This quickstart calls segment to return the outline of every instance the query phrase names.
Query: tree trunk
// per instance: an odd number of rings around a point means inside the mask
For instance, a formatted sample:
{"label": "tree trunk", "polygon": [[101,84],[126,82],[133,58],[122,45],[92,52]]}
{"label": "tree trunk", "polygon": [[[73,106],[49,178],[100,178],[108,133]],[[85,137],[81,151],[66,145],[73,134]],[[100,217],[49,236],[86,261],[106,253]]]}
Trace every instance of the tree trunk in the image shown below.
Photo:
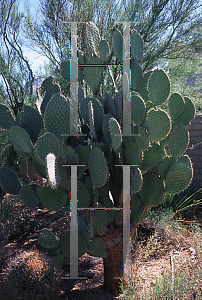
{"label": "tree trunk", "polygon": [[[104,289],[113,294],[119,294],[121,291],[120,286],[121,280],[119,279],[114,279],[114,277],[123,277],[123,246],[122,223],[120,226],[116,226],[113,222],[112,224],[110,224],[108,229],[106,233],[103,237],[105,241],[107,248],[108,252],[107,256],[103,257],[104,269]],[[124,281],[124,287],[125,285],[125,279]]]}

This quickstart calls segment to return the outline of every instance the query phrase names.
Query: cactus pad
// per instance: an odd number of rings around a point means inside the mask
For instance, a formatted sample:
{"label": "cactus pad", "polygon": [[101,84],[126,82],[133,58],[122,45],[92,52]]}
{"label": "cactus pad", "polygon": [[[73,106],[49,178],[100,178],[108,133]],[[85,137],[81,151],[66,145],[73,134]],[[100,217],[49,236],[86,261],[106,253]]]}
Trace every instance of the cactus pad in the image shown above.
{"label": "cactus pad", "polygon": [[149,97],[148,95],[149,93],[147,88],[149,80],[150,77],[153,71],[148,71],[144,73],[143,76],[142,84],[139,90],[137,91],[144,100],[145,102],[149,101]]}
{"label": "cactus pad", "polygon": [[116,92],[114,100],[116,111],[116,117],[117,121],[121,124],[123,123],[123,113],[122,108],[123,110],[122,101],[122,95],[118,92]]}
{"label": "cactus pad", "polygon": [[136,60],[132,59],[131,60],[131,89],[134,89],[136,92],[141,87],[143,80],[143,73],[140,65]]}
{"label": "cactus pad", "polygon": [[70,82],[70,60],[68,60],[60,63],[62,64],[60,65],[61,69],[61,74],[64,79],[68,82]]}
{"label": "cactus pad", "polygon": [[38,89],[38,96],[36,100],[35,104],[42,115],[44,114],[46,106],[48,102],[55,93],[61,92],[59,84],[53,83],[53,78],[54,77],[50,76],[43,81],[40,89]]}
{"label": "cactus pad", "polygon": [[131,167],[130,178],[131,194],[131,195],[140,191],[142,187],[143,182],[143,178],[140,170],[138,167]]}
{"label": "cactus pad", "polygon": [[160,176],[164,181],[166,178],[166,176],[169,169],[175,161],[175,159],[171,157],[166,156],[166,158],[165,156],[163,160],[158,166],[158,171]]}
{"label": "cactus pad", "polygon": [[148,172],[143,175],[143,184],[140,194],[141,199],[145,206],[150,208],[160,204],[163,200],[165,196],[164,188],[164,184],[162,179],[160,178],[158,174]]}
{"label": "cactus pad", "polygon": [[87,226],[86,222],[83,216],[82,215],[78,215],[77,217],[78,221],[78,233],[80,233],[84,238],[87,244],[88,246],[90,242],[90,239]]}
{"label": "cactus pad", "polygon": [[10,126],[14,126],[16,125],[15,122],[13,115],[10,109],[4,104],[0,104],[0,127],[4,129],[9,129],[12,127]]}
{"label": "cactus pad", "polygon": [[68,197],[65,191],[60,187],[59,188],[55,190],[50,187],[38,187],[36,190],[38,196],[45,207],[50,210],[56,210],[60,209],[67,203],[68,199]]}
{"label": "cactus pad", "polygon": [[80,105],[80,112],[85,123],[89,125],[90,125],[89,115],[88,104],[91,100],[92,102],[94,113],[94,119],[95,131],[98,132],[102,125],[104,114],[104,109],[102,105],[98,99],[88,97],[83,99]]}
{"label": "cactus pad", "polygon": [[113,49],[117,58],[119,61],[123,61],[123,37],[121,33],[117,28],[113,27],[112,34],[111,32],[112,37],[112,41]]}
{"label": "cactus pad", "polygon": [[136,30],[131,30],[130,38],[131,44],[131,53],[134,59],[139,60],[137,61],[141,60],[143,53],[143,40],[140,35]]}
{"label": "cactus pad", "polygon": [[15,172],[11,169],[7,167],[6,167],[1,168],[0,166],[0,185],[1,185],[4,192],[15,195],[19,194],[20,188],[21,190],[21,185]]}
{"label": "cactus pad", "polygon": [[115,119],[116,117],[116,110],[114,101],[112,97],[112,95],[107,92],[105,93],[104,104],[104,108],[105,114],[110,113]]}
{"label": "cactus pad", "polygon": [[90,174],[92,182],[94,187],[98,187],[98,188],[104,185],[107,180],[108,173],[108,169],[106,160],[100,148],[96,147],[95,146],[89,155],[88,164]]}
{"label": "cactus pad", "polygon": [[23,203],[29,208],[33,208],[39,204],[39,199],[36,193],[33,188],[33,185],[23,185],[21,190],[20,193],[20,197]]}
{"label": "cactus pad", "polygon": [[65,98],[62,94],[56,93],[50,100],[47,105],[45,110],[44,117],[45,128],[47,132],[49,132],[54,133],[54,134],[58,139],[62,141],[66,140],[66,136],[61,136],[61,134],[69,134],[70,132],[70,105],[69,100]]}
{"label": "cactus pad", "polygon": [[137,195],[133,195],[131,198],[131,211],[130,220],[131,224],[136,225],[138,224],[141,218],[141,214],[143,213],[144,208],[143,204],[141,200]]}
{"label": "cactus pad", "polygon": [[[66,259],[70,260],[70,232],[68,232],[60,241],[60,248],[62,252],[62,253]],[[88,248],[85,240],[83,236],[79,233],[78,234],[78,258],[80,257],[88,251]]]}
{"label": "cactus pad", "polygon": [[[113,208],[114,206],[112,202],[108,196],[106,197],[99,198],[98,202],[105,208]],[[109,224],[113,222],[114,214],[114,212],[116,211],[112,210],[108,209],[110,210],[106,210],[107,218],[108,222],[107,220],[107,224]]]}
{"label": "cactus pad", "polygon": [[193,169],[191,161],[188,155],[183,155],[185,156],[182,156],[176,161],[174,163],[168,171],[165,182],[165,190],[167,194],[173,194],[178,193],[182,191],[187,188],[189,184],[190,184],[193,177]]}
{"label": "cactus pad", "polygon": [[195,117],[195,108],[194,104],[190,98],[188,97],[184,97],[185,102],[184,109],[177,119],[175,119],[175,124],[177,124],[177,125],[181,123],[186,126],[188,125],[191,120]]}
{"label": "cactus pad", "polygon": [[30,139],[29,135],[26,130],[21,127],[17,126],[13,126],[11,129],[10,135],[11,135],[12,142],[17,153],[23,156],[24,157],[28,157],[32,156],[33,148],[32,143]]}
{"label": "cactus pad", "polygon": [[88,254],[92,256],[98,257],[102,257],[107,255],[108,252],[107,251],[106,245],[104,239],[101,237],[96,237],[90,244],[88,250]]}
{"label": "cactus pad", "polygon": [[170,133],[171,127],[171,120],[169,115],[164,111],[160,109],[158,110],[151,109],[148,113],[147,121],[148,135],[148,139],[151,141],[155,142],[159,141],[163,139]]}
{"label": "cactus pad", "polygon": [[102,61],[106,61],[107,57],[109,54],[109,45],[107,41],[105,40],[101,40],[99,44],[99,52],[100,58]]}
{"label": "cactus pad", "polygon": [[59,240],[56,235],[47,228],[46,228],[42,229],[42,230],[40,234],[40,238],[39,236],[38,243],[43,247],[49,249],[56,248],[59,244]]}
{"label": "cactus pad", "polygon": [[156,68],[152,73],[149,79],[148,85],[149,97],[152,103],[156,106],[160,105],[166,101],[170,93],[170,88],[171,84],[168,76],[164,70],[159,68]]}
{"label": "cactus pad", "polygon": [[186,127],[181,123],[173,129],[170,135],[169,140],[169,147],[171,155],[175,158],[180,157],[186,150],[188,146],[189,142],[189,133]]}
{"label": "cactus pad", "polygon": [[103,208],[103,204],[102,206],[100,203],[97,204],[92,207],[95,207],[95,210],[92,210],[91,212],[93,225],[95,226],[97,232],[101,235],[103,235],[107,230],[107,226],[108,220],[106,210],[102,210],[98,209],[96,210],[96,208]]}
{"label": "cactus pad", "polygon": [[101,65],[102,62],[101,61],[99,57],[91,57],[89,61],[86,62],[87,65],[92,65],[83,67],[84,71],[84,78],[92,91],[94,92],[98,92],[99,91],[102,77],[103,67],[101,66],[91,66],[94,65]]}
{"label": "cactus pad", "polygon": [[116,119],[112,118],[109,121],[111,137],[112,144],[112,148],[115,150],[116,150],[121,146],[122,142],[122,135],[121,128],[119,124]]}
{"label": "cactus pad", "polygon": [[85,31],[85,33],[87,40],[88,45],[93,53],[97,56],[99,51],[99,46],[101,38],[100,37],[99,31],[96,25],[92,22],[86,22]]}
{"label": "cactus pad", "polygon": [[36,143],[36,153],[37,157],[42,165],[46,165],[46,158],[47,154],[51,153],[55,154],[56,157],[59,157],[60,151],[60,146],[59,142],[57,138],[53,133],[48,132],[46,133],[40,137],[38,139]]}
{"label": "cactus pad", "polygon": [[144,119],[145,117],[145,105],[144,101],[141,96],[140,96],[136,93],[132,95],[131,96],[131,119],[134,125],[140,125]]}
{"label": "cactus pad", "polygon": [[149,149],[145,151],[144,152],[144,156],[141,167],[143,170],[147,170],[155,167],[161,160],[160,154],[155,151],[154,150],[152,147],[149,147]]}
{"label": "cactus pad", "polygon": [[126,147],[124,155],[125,160],[125,164],[134,165],[140,165],[142,162],[142,151],[140,151],[138,147],[135,143],[131,143],[131,142],[127,144]]}
{"label": "cactus pad", "polygon": [[172,93],[169,98],[169,102],[168,103],[170,115],[172,120],[174,120],[178,118],[183,111],[184,110],[185,102],[182,96],[178,93]]}

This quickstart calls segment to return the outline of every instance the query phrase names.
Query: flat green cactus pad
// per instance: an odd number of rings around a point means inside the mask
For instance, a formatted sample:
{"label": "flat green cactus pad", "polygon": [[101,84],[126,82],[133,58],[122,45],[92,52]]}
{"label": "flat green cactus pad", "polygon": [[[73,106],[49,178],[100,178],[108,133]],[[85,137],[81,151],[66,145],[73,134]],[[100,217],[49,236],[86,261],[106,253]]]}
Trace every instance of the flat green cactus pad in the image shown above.
{"label": "flat green cactus pad", "polygon": [[104,109],[102,105],[98,99],[91,97],[86,97],[88,98],[83,98],[83,99],[80,105],[80,112],[85,123],[89,125],[90,125],[89,114],[88,104],[91,100],[92,102],[92,103],[94,114],[94,121],[95,131],[98,132],[102,125],[104,114]]}
{"label": "flat green cactus pad", "polygon": [[160,105],[166,101],[170,93],[170,89],[171,85],[170,80],[168,76],[164,70],[160,68],[156,68],[152,73],[149,79],[148,85],[149,97],[153,104],[156,106]]}
{"label": "flat green cactus pad", "polygon": [[48,132],[46,133],[40,137],[38,139],[36,143],[36,153],[37,157],[41,164],[45,166],[46,164],[46,158],[47,154],[51,153],[55,154],[56,157],[59,158],[60,150],[60,146],[59,142],[57,138],[53,133]]}
{"label": "flat green cactus pad", "polygon": [[98,204],[93,206],[95,209],[96,210],[91,211],[92,219],[93,224],[96,229],[97,232],[101,235],[105,233],[107,229],[107,225],[108,221],[106,210],[102,210],[98,209],[95,208],[103,208],[103,204],[102,206],[99,202]]}
{"label": "flat green cactus pad", "polygon": [[131,142],[127,144],[126,147],[124,155],[125,160],[125,164],[136,165],[140,165],[142,162],[143,155],[142,151],[140,151],[138,147],[135,143]]}
{"label": "flat green cactus pad", "polygon": [[32,156],[33,148],[31,140],[29,135],[25,129],[19,126],[12,126],[10,134],[11,136],[12,142],[16,151],[17,152],[24,157],[28,157]]}
{"label": "flat green cactus pad", "polygon": [[176,161],[174,163],[168,171],[165,182],[165,190],[167,194],[173,194],[178,193],[182,191],[187,188],[189,184],[190,184],[193,177],[193,169],[191,161],[188,155],[183,155],[185,156],[182,156]]}
{"label": "flat green cactus pad", "polygon": [[152,147],[149,147],[148,150],[144,151],[144,156],[141,167],[143,170],[147,170],[151,168],[153,168],[158,165],[158,164],[161,160],[160,154],[155,151],[154,150]]}
{"label": "flat green cactus pad", "polygon": [[160,109],[156,110],[154,109],[150,109],[152,110],[149,110],[147,119],[146,123],[148,130],[148,139],[151,141],[155,142],[160,141],[166,137],[170,132],[171,128],[171,120],[169,115],[164,111]]}
{"label": "flat green cactus pad", "polygon": [[0,166],[0,185],[1,185],[4,192],[15,195],[19,194],[21,187],[20,181],[19,181],[17,176],[16,174],[11,168],[5,167],[1,168]]}
{"label": "flat green cactus pad", "polygon": [[62,141],[66,140],[67,137],[60,135],[63,134],[69,134],[70,132],[70,106],[69,99],[65,98],[62,94],[56,93],[50,100],[47,105],[45,110],[44,117],[45,128],[47,132],[49,132],[54,133],[54,134],[58,139]]}
{"label": "flat green cactus pad", "polygon": [[182,96],[178,93],[172,93],[169,98],[168,107],[169,105],[169,112],[172,120],[174,120],[178,118],[183,111],[184,110],[185,102]]}
{"label": "flat green cactus pad", "polygon": [[122,133],[121,128],[119,124],[116,119],[112,118],[109,121],[110,131],[111,135],[112,147],[115,151],[116,150],[121,146],[122,142]]}
{"label": "flat green cactus pad", "polygon": [[70,60],[68,60],[60,63],[62,64],[60,65],[61,69],[61,74],[64,79],[68,82],[70,82]]}
{"label": "flat green cactus pad", "polygon": [[132,95],[131,96],[131,119],[134,125],[140,125],[144,119],[145,117],[145,105],[144,101],[141,96],[140,96],[136,93]]}
{"label": "flat green cactus pad", "polygon": [[95,65],[93,66],[87,66],[83,67],[84,73],[84,78],[92,91],[94,92],[98,92],[99,91],[102,77],[103,67],[101,66],[95,66],[98,65],[102,65],[102,62],[99,57],[91,57],[89,61],[86,62],[87,65]]}
{"label": "flat green cactus pad", "polygon": [[46,228],[42,229],[42,230],[40,234],[40,238],[39,236],[38,242],[41,246],[45,248],[50,249],[56,248],[59,244],[59,240],[57,236],[47,228]]}
{"label": "flat green cactus pad", "polygon": [[99,32],[99,31],[96,25],[92,22],[86,22],[85,31],[85,33],[87,40],[88,45],[93,53],[97,56],[99,51],[99,46],[101,38]]}
{"label": "flat green cactus pad", "polygon": [[172,157],[165,156],[167,157],[164,157],[163,161],[158,165],[158,169],[160,177],[164,180],[166,179],[166,175],[167,175],[169,169],[175,161],[176,160]]}
{"label": "flat green cactus pad", "polygon": [[143,182],[143,178],[141,172],[141,170],[137,167],[131,167],[130,178],[131,191],[131,195],[140,191],[142,187]]}
{"label": "flat green cactus pad", "polygon": [[104,102],[104,106],[105,114],[110,113],[115,119],[116,117],[116,110],[114,101],[111,94],[107,92],[105,94]]}
{"label": "flat green cactus pad", "polygon": [[9,129],[12,127],[10,126],[14,126],[16,125],[15,122],[13,115],[10,109],[4,104],[0,104],[0,127],[4,129]]}
{"label": "flat green cactus pad", "polygon": [[131,224],[136,225],[140,221],[141,215],[144,209],[143,204],[141,200],[137,195],[133,195],[131,198],[131,213],[130,220]]}
{"label": "flat green cactus pad", "polygon": [[139,90],[137,91],[144,100],[146,102],[150,100],[148,95],[149,93],[147,88],[149,80],[150,77],[153,71],[148,71],[143,74],[143,78],[141,86]]}
{"label": "flat green cactus pad", "polygon": [[34,190],[32,185],[23,185],[21,190],[20,193],[20,197],[22,201],[26,206],[30,208],[34,208],[39,202],[39,198]]}
{"label": "flat green cactus pad", "polygon": [[106,61],[107,57],[109,54],[109,45],[107,41],[105,40],[101,40],[99,44],[99,52],[100,58],[102,61]]}
{"label": "flat green cactus pad", "polygon": [[108,169],[106,160],[100,148],[96,147],[89,153],[88,165],[90,174],[92,182],[94,187],[98,187],[98,188],[102,186],[106,183],[108,174]]}
{"label": "flat green cactus pad", "polygon": [[88,250],[88,254],[92,256],[98,257],[102,257],[107,255],[108,251],[107,250],[106,245],[103,238],[101,237],[96,237],[90,244]]}
{"label": "flat green cactus pad", "polygon": [[145,206],[150,208],[160,204],[163,200],[165,196],[164,185],[162,178],[160,178],[158,174],[148,172],[143,175],[143,184],[142,188],[140,192],[141,199]]}
{"label": "flat green cactus pad", "polygon": [[61,91],[60,87],[57,83],[53,83],[53,79],[55,79],[51,76],[50,76],[43,81],[40,89],[38,89],[38,96],[36,100],[36,105],[39,111],[42,115],[44,115],[45,109],[48,102],[54,94],[62,92]]}
{"label": "flat green cactus pad", "polygon": [[136,91],[140,89],[143,81],[143,73],[140,65],[136,60],[132,59],[131,60],[130,64],[131,70],[131,89],[134,89]]}
{"label": "flat green cactus pad", "polygon": [[[68,232],[60,241],[60,248],[62,252],[62,253],[66,259],[70,260],[70,232]],[[80,257],[88,251],[88,248],[85,240],[83,236],[79,233],[78,234],[78,258]]]}
{"label": "flat green cactus pad", "polygon": [[176,120],[175,118],[175,124],[177,125],[181,123],[186,126],[188,125],[191,120],[195,117],[195,114],[196,110],[194,104],[190,98],[188,97],[184,97],[185,103],[184,108],[182,112]]}
{"label": "flat green cactus pad", "polygon": [[41,201],[46,208],[50,210],[56,210],[60,209],[67,203],[68,199],[68,197],[65,191],[60,187],[55,190],[50,187],[38,187],[36,190],[38,196]]}
{"label": "flat green cactus pad", "polygon": [[112,33],[111,32],[112,36],[112,41],[113,49],[117,58],[119,59],[117,60],[123,61],[123,37],[121,33],[118,29],[114,27]]}
{"label": "flat green cactus pad", "polygon": [[138,60],[138,61],[142,58],[143,52],[143,40],[140,35],[136,30],[131,30],[130,40],[131,42],[131,53],[134,59]]}
{"label": "flat green cactus pad", "polygon": [[169,140],[169,147],[171,155],[176,158],[181,156],[186,150],[188,146],[189,142],[189,133],[186,127],[181,123],[179,125],[174,128],[170,135]]}

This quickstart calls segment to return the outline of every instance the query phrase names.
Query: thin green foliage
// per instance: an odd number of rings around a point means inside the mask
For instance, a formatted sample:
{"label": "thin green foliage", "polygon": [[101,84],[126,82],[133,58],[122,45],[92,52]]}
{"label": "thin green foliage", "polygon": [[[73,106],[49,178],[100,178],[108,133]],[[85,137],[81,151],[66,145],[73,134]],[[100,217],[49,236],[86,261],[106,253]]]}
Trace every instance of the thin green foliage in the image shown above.
{"label": "thin green foliage", "polygon": [[161,204],[154,208],[152,209],[155,210],[163,210],[170,211],[174,213],[174,215],[179,215],[183,217],[189,217],[194,216],[196,211],[199,212],[202,208],[202,188],[197,189],[196,184],[191,183],[190,187],[184,191],[178,194],[172,195],[167,195]]}

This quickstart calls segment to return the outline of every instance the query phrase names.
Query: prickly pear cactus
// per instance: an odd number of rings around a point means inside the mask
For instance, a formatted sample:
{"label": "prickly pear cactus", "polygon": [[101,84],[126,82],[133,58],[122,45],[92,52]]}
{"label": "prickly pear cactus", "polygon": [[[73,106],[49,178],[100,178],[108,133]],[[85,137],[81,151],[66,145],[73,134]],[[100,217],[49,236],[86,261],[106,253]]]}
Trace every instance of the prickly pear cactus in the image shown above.
{"label": "prickly pear cactus", "polygon": [[[120,210],[114,210],[122,207],[123,195],[123,167],[115,165],[135,165],[130,170],[131,204],[131,214],[130,219],[133,231],[143,219],[149,209],[161,203],[167,194],[175,194],[185,190],[191,183],[193,176],[193,168],[192,163],[188,155],[184,155],[189,143],[189,133],[186,127],[195,116],[195,108],[192,100],[177,93],[172,93],[170,80],[168,75],[161,67],[143,73],[140,64],[143,51],[143,40],[136,31],[130,31],[131,51],[132,55],[131,66],[132,79],[131,84],[131,131],[135,136],[123,136],[123,106],[121,94],[115,91],[113,95],[108,93],[101,95],[102,74],[109,57],[115,55],[119,62],[123,60],[123,35],[115,26],[111,31],[113,48],[111,54],[107,43],[100,40],[98,28],[90,22],[86,27],[87,42],[93,56],[88,60],[85,54],[79,50],[79,54],[87,66],[83,68],[83,79],[92,91],[92,96],[84,96],[83,87],[78,88],[79,108],[82,124],[78,126],[78,132],[87,136],[70,136],[66,138],[61,135],[69,133],[70,127],[71,100],[62,95],[59,85],[55,83],[52,77],[45,79],[38,91],[35,110],[24,106],[24,111],[15,119],[8,108],[0,103],[0,126],[4,129],[9,130],[15,150],[19,155],[27,159],[39,175],[44,178],[45,182],[44,186],[28,185],[10,168],[6,167],[0,168],[0,184],[5,192],[21,196],[23,203],[29,207],[36,207],[41,201],[48,210],[57,210],[64,207],[71,212],[71,165],[78,165],[77,176],[78,238],[78,257],[87,252],[91,255],[103,257],[106,270],[110,265],[111,271],[105,274],[104,286],[112,293],[112,283],[118,288],[116,280],[108,275],[113,273],[119,276],[121,272],[114,270],[117,266],[112,255],[116,248],[118,259],[122,259],[122,251],[117,250],[121,244],[121,234],[112,244],[110,241],[120,228],[115,230],[115,226],[122,226],[122,214]],[[64,258],[69,258],[70,252],[70,237],[69,232],[60,242],[53,232],[45,231],[40,234],[38,247],[49,254],[60,269]],[[64,79],[70,78],[69,70],[63,62],[61,66]],[[165,112],[160,106],[168,100],[169,105],[169,113]]]}

